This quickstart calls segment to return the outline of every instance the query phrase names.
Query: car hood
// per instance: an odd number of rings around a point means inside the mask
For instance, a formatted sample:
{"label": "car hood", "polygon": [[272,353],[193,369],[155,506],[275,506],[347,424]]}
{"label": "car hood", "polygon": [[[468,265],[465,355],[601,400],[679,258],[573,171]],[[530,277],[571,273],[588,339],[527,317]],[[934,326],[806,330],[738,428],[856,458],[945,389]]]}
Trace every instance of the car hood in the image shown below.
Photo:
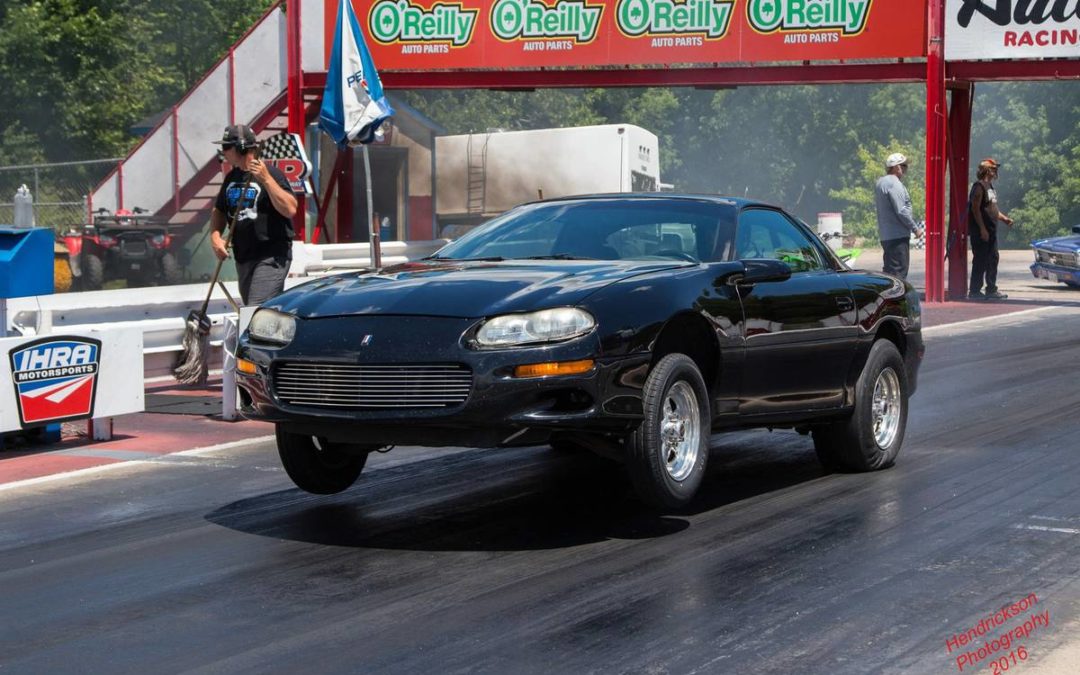
{"label": "car hood", "polygon": [[386,268],[377,273],[353,273],[325,277],[293,288],[262,305],[304,318],[381,314],[473,318],[577,304],[590,294],[612,283],[635,276],[694,264],[680,261],[508,261],[502,262],[429,260],[407,263]]}
{"label": "car hood", "polygon": [[1061,252],[1075,252],[1080,251],[1080,235],[1070,235],[1039,240],[1031,242],[1032,247],[1047,250]]}

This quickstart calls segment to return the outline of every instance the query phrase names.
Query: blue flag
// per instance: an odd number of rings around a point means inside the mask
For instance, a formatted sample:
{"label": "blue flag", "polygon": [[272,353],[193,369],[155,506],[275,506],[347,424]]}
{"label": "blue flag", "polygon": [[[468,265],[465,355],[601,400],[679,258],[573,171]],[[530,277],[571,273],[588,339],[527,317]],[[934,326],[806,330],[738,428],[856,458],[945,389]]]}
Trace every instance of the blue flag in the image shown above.
{"label": "blue flag", "polygon": [[341,148],[351,144],[366,144],[373,140],[380,125],[395,113],[384,95],[382,85],[349,0],[339,0],[338,16],[324,91],[319,125],[321,129],[330,135]]}

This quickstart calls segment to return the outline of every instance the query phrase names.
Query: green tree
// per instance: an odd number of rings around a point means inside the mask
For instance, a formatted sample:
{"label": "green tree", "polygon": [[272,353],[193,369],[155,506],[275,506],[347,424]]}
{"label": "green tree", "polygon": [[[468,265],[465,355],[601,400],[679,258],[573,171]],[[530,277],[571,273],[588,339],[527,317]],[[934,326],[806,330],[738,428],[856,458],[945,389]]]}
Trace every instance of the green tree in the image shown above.
{"label": "green tree", "polygon": [[1029,240],[1068,233],[1071,225],[1080,223],[1080,125],[1076,116],[1080,109],[1080,91],[1072,83],[1011,83],[976,86],[975,121],[973,133],[973,168],[982,156],[991,156],[1003,163],[997,186],[1001,208],[1017,221],[1012,231],[1006,230],[1006,243],[1025,247]]}
{"label": "green tree", "polygon": [[90,159],[124,154],[137,140],[128,130],[140,118],[168,107],[191,86],[268,5],[271,1],[197,0],[34,0],[0,7],[0,91],[6,93],[0,101],[0,157],[19,156],[21,161]]}

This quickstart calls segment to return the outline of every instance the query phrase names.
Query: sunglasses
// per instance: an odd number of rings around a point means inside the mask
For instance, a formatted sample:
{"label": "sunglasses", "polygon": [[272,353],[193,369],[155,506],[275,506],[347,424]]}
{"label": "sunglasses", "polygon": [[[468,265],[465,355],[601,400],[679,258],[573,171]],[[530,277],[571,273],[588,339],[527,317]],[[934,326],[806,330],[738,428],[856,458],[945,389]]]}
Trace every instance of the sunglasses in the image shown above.
{"label": "sunglasses", "polygon": [[225,151],[233,149],[237,146],[234,144],[228,143],[230,144],[222,144],[221,147],[222,151]]}

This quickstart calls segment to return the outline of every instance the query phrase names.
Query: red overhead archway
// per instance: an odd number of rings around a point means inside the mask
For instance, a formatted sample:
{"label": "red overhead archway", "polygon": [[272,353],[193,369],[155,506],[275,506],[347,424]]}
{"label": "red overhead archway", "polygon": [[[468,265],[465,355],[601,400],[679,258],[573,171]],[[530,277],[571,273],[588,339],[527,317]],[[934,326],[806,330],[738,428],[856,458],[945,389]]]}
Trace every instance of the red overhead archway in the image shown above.
{"label": "red overhead archway", "polygon": [[[897,83],[926,82],[926,168],[926,301],[945,301],[944,259],[948,249],[950,297],[963,297],[966,290],[966,187],[974,82],[984,81],[1079,79],[1080,71],[1080,10],[1058,11],[1052,3],[1032,10],[1031,3],[998,0],[993,7],[978,0],[536,0],[352,0],[386,89],[508,89],[675,86],[755,86],[796,84]],[[288,106],[290,131],[301,133],[305,123],[303,95],[322,92],[326,73],[300,71],[301,0],[288,0]],[[951,188],[949,238],[945,240],[946,189]],[[325,16],[333,17],[338,0],[326,0]]]}

